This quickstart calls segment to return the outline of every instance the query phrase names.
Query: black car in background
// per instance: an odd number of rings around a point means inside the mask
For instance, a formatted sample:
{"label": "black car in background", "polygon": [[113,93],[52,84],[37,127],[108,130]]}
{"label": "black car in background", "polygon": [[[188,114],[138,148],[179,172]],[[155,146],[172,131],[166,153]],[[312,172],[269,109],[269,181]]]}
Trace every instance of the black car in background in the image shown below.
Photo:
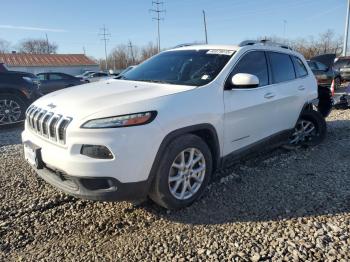
{"label": "black car in background", "polygon": [[[310,68],[313,72],[316,78],[318,85],[318,97],[319,101],[318,106],[318,110],[325,118],[329,115],[332,109],[334,101],[333,96],[334,98],[334,91],[341,86],[341,78],[338,72],[333,69],[334,61],[336,54],[325,54],[318,56],[314,57],[307,61]],[[334,86],[332,84],[334,80]]]}
{"label": "black car in background", "polygon": [[343,81],[350,81],[350,57],[339,57],[335,59],[334,68],[340,74]]}
{"label": "black car in background", "polygon": [[47,94],[55,91],[81,84],[86,83],[80,78],[78,78],[68,74],[56,72],[50,72],[46,73],[41,73],[37,74],[38,79],[39,77],[40,83],[40,90],[43,94]]}
{"label": "black car in background", "polygon": [[37,77],[33,74],[23,72],[9,71],[1,71],[0,74],[0,128],[18,123],[25,119],[25,112],[27,108],[31,103],[42,95],[39,90],[39,85],[40,83]]}
{"label": "black car in background", "polygon": [[333,81],[334,79],[334,89],[338,89],[341,85],[342,80],[341,77],[340,73],[336,70],[334,70],[334,63],[336,56],[335,54],[323,54],[325,55],[321,55],[314,57],[307,61],[309,66],[313,72],[317,80],[319,86],[327,87],[331,87]]}

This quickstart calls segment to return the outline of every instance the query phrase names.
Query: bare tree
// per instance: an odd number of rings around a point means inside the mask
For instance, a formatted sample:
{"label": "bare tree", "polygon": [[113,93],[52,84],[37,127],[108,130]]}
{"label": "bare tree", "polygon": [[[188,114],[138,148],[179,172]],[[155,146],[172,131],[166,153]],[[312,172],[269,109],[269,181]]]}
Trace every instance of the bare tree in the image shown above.
{"label": "bare tree", "polygon": [[[108,62],[108,68],[112,68],[116,70],[120,70],[132,65],[138,64],[158,53],[158,47],[151,42],[148,45],[141,47],[134,45],[129,40],[128,44],[121,44],[112,49],[111,53],[109,54],[107,64]],[[102,68],[106,63],[104,59],[101,59],[100,62]]]}
{"label": "bare tree", "polygon": [[10,42],[6,41],[8,40],[0,39],[0,53],[8,53],[10,50]]}
{"label": "bare tree", "polygon": [[142,61],[146,60],[151,57],[157,54],[158,52],[158,48],[153,42],[149,42],[148,45],[141,48],[141,54],[140,61]]}
{"label": "bare tree", "polygon": [[18,51],[22,53],[41,54],[47,54],[56,53],[58,48],[57,44],[53,43],[54,42],[49,42],[45,39],[27,39],[20,42],[18,49]]}
{"label": "bare tree", "polygon": [[[300,38],[293,40],[288,40],[278,37],[274,36],[270,37],[267,37],[267,39],[275,42],[283,43],[289,45],[293,49],[303,54],[305,58],[309,59],[315,56],[328,53],[335,53],[336,55],[340,55],[342,51],[342,39],[338,36],[336,36],[333,30],[328,29],[328,30],[322,33],[316,38],[312,36],[305,38]],[[260,37],[259,40],[264,39]]]}

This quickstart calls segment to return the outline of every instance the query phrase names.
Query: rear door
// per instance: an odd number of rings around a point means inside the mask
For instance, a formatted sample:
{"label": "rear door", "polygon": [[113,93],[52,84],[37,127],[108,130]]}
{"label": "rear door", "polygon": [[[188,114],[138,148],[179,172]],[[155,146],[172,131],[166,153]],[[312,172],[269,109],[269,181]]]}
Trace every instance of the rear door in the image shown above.
{"label": "rear door", "polygon": [[49,92],[53,92],[64,88],[66,87],[66,81],[64,75],[59,73],[50,73],[49,76]]}
{"label": "rear door", "polygon": [[46,73],[39,73],[41,74],[37,74],[37,78],[38,77],[40,81],[40,85],[39,90],[40,90],[42,94],[46,94],[49,93],[50,87],[48,76],[48,74]]}
{"label": "rear door", "polygon": [[[225,110],[224,129],[224,156],[241,148],[251,145],[258,141],[270,136],[278,131],[278,126],[274,115],[279,102],[278,97],[275,91],[275,87],[271,83],[269,77],[269,72],[267,58],[265,52],[256,50],[245,53],[234,67],[225,84],[224,99]],[[247,73],[252,74],[258,77],[260,83],[258,87],[252,88],[251,87],[241,88],[233,87],[230,80],[236,73]]]}
{"label": "rear door", "polygon": [[273,89],[278,98],[274,112],[275,120],[273,124],[275,125],[276,129],[281,131],[293,128],[298,118],[307,97],[308,86],[306,85],[305,80],[307,76],[307,71],[303,62],[297,57],[297,61],[302,63],[304,69],[297,69],[300,71],[306,70],[304,73],[300,72],[300,77],[297,77],[297,74],[295,70],[296,66],[294,64],[293,57],[288,54],[269,51],[268,54],[270,66],[271,66]]}

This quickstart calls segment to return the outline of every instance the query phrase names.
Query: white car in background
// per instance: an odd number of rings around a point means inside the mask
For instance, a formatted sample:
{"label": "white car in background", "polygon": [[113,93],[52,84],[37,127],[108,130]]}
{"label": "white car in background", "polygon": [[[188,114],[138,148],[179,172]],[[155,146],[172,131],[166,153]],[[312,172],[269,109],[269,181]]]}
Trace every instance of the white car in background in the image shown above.
{"label": "white car in background", "polygon": [[313,145],[320,143],[326,135],[325,119],[313,109],[313,104],[318,97],[316,80],[302,55],[284,46],[264,42],[246,41],[237,46],[205,45],[184,47],[165,51],[151,58],[125,74],[120,79],[93,83],[50,94],[38,100],[29,107],[24,131],[22,135],[25,157],[40,177],[56,187],[74,196],[95,200],[128,200],[149,197],[164,208],[174,209],[188,206],[202,195],[216,169],[229,164],[249,154],[284,144],[298,145],[302,144]]}

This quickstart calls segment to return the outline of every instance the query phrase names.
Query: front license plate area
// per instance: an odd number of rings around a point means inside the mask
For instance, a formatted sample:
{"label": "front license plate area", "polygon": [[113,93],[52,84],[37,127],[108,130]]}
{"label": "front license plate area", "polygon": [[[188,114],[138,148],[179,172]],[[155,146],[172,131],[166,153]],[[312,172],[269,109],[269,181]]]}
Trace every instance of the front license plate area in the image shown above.
{"label": "front license plate area", "polygon": [[41,156],[41,148],[29,141],[25,141],[23,144],[24,148],[24,156],[28,163],[38,169],[42,169],[43,167],[43,162]]}

